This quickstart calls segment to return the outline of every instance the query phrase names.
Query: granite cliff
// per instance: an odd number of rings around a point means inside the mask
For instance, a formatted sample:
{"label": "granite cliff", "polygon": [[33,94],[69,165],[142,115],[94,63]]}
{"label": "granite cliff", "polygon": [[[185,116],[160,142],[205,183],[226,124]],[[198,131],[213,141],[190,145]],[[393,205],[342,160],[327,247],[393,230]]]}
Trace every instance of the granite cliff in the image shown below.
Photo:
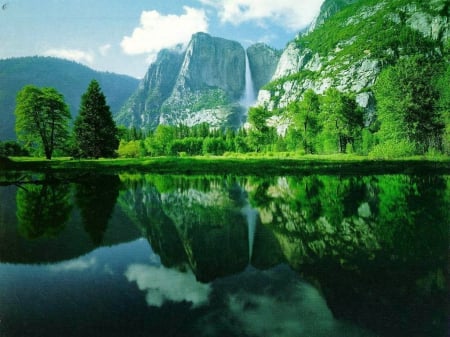
{"label": "granite cliff", "polygon": [[250,47],[247,52],[238,42],[211,36],[205,33],[196,33],[192,38],[185,51],[162,50],[159,54],[156,61],[152,64],[137,90],[123,107],[117,119],[119,123],[131,127],[154,129],[158,124],[167,124],[174,125],[179,124],[194,125],[205,122],[214,127],[237,127],[241,125],[246,111],[240,102],[246,92],[246,59],[247,55],[251,71],[255,76],[251,79],[256,90],[266,83],[272,76],[279,58],[279,53],[267,45],[259,44]]}

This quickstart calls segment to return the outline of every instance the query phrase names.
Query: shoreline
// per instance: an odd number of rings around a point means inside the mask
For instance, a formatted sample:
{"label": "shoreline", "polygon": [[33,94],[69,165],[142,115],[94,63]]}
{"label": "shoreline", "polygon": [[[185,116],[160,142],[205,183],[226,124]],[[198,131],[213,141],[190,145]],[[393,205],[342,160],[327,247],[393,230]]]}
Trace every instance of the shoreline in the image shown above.
{"label": "shoreline", "polygon": [[271,157],[209,157],[158,157],[131,159],[124,158],[112,159],[84,159],[56,158],[48,161],[42,158],[15,157],[9,158],[0,158],[0,173],[5,172],[62,173],[78,172],[113,173],[128,172],[166,174],[225,174],[248,175],[285,175],[314,174],[318,173],[351,175],[358,174],[387,174],[391,173],[424,174],[430,173],[437,174],[450,174],[450,158],[434,159],[425,159],[421,157],[400,159],[370,159],[366,157],[344,156],[310,156],[289,158]]}

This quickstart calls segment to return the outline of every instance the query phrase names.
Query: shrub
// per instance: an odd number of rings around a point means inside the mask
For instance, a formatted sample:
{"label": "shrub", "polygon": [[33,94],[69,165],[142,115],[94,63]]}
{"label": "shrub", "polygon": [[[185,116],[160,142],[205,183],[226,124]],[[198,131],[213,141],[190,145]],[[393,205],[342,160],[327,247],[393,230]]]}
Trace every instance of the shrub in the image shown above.
{"label": "shrub", "polygon": [[392,140],[389,140],[377,145],[373,149],[369,154],[369,158],[382,159],[398,158],[403,157],[407,157],[415,154],[415,148],[413,144],[405,140],[396,141]]}

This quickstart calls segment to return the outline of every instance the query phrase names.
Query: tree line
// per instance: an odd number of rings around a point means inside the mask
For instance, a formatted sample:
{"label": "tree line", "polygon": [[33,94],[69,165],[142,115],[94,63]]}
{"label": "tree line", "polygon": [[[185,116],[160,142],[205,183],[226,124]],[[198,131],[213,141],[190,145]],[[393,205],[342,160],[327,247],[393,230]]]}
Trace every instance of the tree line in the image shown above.
{"label": "tree line", "polygon": [[92,80],[86,91],[82,96],[78,115],[74,121],[72,131],[70,127],[71,114],[62,94],[53,88],[46,87],[42,88],[32,85],[28,85],[21,89],[17,94],[15,111],[16,121],[15,127],[17,138],[23,145],[23,149],[33,155],[44,154],[49,161],[55,154],[69,154],[75,157],[91,158],[108,157],[114,156],[119,143],[119,133],[104,95],[97,80]]}

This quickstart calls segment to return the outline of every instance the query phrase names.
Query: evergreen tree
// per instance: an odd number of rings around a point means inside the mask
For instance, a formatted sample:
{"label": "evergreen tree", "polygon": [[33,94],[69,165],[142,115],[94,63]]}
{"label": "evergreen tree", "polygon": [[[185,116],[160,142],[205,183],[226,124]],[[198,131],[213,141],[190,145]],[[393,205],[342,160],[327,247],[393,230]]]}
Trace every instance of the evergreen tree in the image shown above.
{"label": "evergreen tree", "polygon": [[67,104],[65,103],[63,95],[53,88],[41,88],[31,85],[27,85],[17,94],[17,103],[15,111],[16,119],[16,128],[17,138],[24,143],[25,148],[31,150],[37,150],[42,148],[47,159],[51,159],[55,149],[64,147],[68,137],[68,122],[71,117]]}
{"label": "evergreen tree", "polygon": [[74,130],[76,142],[81,157],[97,158],[102,157],[113,157],[119,145],[119,133],[111,114],[110,107],[106,104],[106,99],[101,89],[99,84],[96,80],[92,80],[89,85],[86,92],[82,95],[79,113],[74,125]]}

